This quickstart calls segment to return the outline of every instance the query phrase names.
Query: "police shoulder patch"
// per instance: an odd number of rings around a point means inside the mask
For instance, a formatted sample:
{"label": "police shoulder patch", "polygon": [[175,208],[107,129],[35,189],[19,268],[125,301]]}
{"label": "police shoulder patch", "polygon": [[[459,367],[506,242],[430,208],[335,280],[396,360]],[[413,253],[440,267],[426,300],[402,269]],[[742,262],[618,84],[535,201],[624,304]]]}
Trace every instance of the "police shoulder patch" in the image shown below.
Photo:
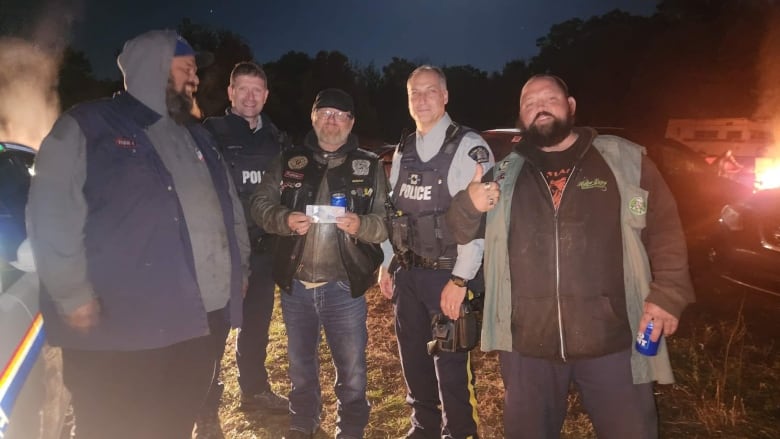
{"label": "police shoulder patch", "polygon": [[476,162],[480,164],[485,163],[489,161],[489,152],[487,148],[482,145],[478,145],[469,150],[468,155]]}

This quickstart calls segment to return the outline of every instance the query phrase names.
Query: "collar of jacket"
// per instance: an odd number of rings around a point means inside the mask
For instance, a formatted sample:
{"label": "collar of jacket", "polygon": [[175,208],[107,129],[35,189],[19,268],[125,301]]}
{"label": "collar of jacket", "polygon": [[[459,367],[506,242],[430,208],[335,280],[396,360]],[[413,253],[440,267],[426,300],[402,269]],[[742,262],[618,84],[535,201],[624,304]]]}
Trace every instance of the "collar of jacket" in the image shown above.
{"label": "collar of jacket", "polygon": [[113,98],[115,103],[129,110],[126,114],[136,123],[140,126],[147,127],[155,123],[163,117],[139,100],[127,92],[117,92]]}
{"label": "collar of jacket", "polygon": [[[232,112],[232,107],[228,107],[225,112],[225,118],[232,124],[239,125],[245,129],[255,131],[250,128],[248,121],[242,117]],[[262,112],[258,115],[261,123],[260,131],[270,125],[270,121],[266,115]]]}
{"label": "collar of jacket", "polygon": [[320,147],[314,130],[311,130],[304,139],[303,145],[312,152],[315,159],[316,160],[322,163],[327,163],[332,160],[337,159],[344,159],[348,153],[358,149],[358,139],[354,134],[350,133],[345,144],[343,145],[337,150],[333,152],[326,152]]}

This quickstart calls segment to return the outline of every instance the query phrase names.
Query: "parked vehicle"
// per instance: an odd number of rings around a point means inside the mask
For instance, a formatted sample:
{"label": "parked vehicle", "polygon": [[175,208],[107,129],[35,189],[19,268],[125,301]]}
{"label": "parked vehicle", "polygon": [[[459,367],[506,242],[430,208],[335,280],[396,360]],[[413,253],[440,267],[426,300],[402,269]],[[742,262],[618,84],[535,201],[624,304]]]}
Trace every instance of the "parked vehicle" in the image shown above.
{"label": "parked vehicle", "polygon": [[722,208],[717,231],[712,237],[709,257],[718,276],[730,282],[750,288],[754,290],[780,297],[780,189],[768,189],[756,193],[740,202],[726,205]]}
{"label": "parked vehicle", "polygon": [[24,146],[8,143],[0,143],[0,368],[0,439],[58,439],[62,430],[69,398],[62,385],[60,350],[45,346],[45,329],[39,310],[38,295],[39,285],[29,244],[26,240],[24,213],[35,151]]}

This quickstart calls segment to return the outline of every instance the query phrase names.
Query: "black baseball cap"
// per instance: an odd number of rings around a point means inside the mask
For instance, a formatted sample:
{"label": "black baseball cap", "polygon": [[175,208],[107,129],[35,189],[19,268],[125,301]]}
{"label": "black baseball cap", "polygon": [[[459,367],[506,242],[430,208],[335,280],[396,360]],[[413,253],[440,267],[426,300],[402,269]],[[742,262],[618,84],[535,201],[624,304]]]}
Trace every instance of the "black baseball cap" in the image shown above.
{"label": "black baseball cap", "polygon": [[346,92],[340,89],[334,88],[328,88],[319,92],[315,99],[312,109],[313,111],[325,107],[333,108],[354,114],[354,102],[352,97]]}

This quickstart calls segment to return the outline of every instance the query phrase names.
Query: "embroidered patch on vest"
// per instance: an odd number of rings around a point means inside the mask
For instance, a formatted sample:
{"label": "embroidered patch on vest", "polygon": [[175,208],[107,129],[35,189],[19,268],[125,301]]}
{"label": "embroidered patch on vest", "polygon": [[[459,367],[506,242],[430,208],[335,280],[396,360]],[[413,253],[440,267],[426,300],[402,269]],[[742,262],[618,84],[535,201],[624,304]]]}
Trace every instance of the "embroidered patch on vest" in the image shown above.
{"label": "embroidered patch on vest", "polygon": [[283,177],[292,179],[297,180],[303,180],[304,178],[304,174],[287,170],[283,173]]}
{"label": "embroidered patch on vest", "polygon": [[472,148],[468,153],[469,157],[470,157],[476,162],[480,164],[485,163],[489,161],[489,150],[484,146],[480,145]]}
{"label": "embroidered patch on vest", "polygon": [[308,158],[305,156],[295,156],[288,160],[288,168],[295,170],[303,169],[308,163]]}
{"label": "embroidered patch on vest", "polygon": [[407,179],[406,183],[407,183],[414,186],[422,184],[422,177],[420,174],[410,173]]}
{"label": "embroidered patch on vest", "polygon": [[117,137],[114,141],[117,146],[121,148],[135,148],[136,144],[134,140],[130,138],[122,137]]}
{"label": "embroidered patch on vest", "polygon": [[353,174],[357,176],[364,176],[369,174],[370,162],[367,160],[360,159],[352,161],[352,166]]}
{"label": "embroidered patch on vest", "polygon": [[645,200],[641,196],[637,196],[632,198],[629,202],[629,209],[633,214],[638,215],[645,215],[647,211],[647,206]]}
{"label": "embroidered patch on vest", "polygon": [[593,189],[597,189],[603,191],[607,191],[607,182],[603,180],[596,178],[592,180],[585,178],[576,185],[583,190]]}

